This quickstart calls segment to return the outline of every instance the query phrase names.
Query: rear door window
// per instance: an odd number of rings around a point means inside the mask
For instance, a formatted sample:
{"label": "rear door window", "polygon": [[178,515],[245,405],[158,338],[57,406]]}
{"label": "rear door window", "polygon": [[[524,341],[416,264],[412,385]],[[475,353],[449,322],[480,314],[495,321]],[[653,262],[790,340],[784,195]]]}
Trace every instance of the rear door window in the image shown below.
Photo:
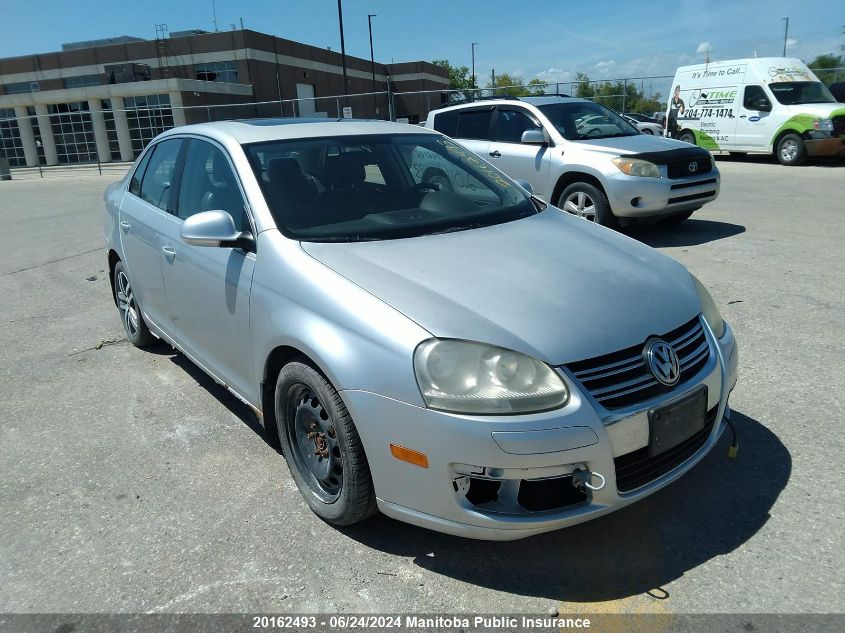
{"label": "rear door window", "polygon": [[483,140],[490,140],[490,126],[492,119],[493,109],[487,109],[485,110],[467,110],[459,111],[457,128],[455,137],[460,139]]}

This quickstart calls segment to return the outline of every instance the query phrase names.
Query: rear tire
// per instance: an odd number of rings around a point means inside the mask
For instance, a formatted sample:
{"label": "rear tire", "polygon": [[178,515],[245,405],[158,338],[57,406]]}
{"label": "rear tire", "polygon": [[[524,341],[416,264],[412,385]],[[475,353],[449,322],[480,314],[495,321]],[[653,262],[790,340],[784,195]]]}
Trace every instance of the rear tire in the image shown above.
{"label": "rear tire", "polygon": [[575,182],[566,187],[559,197],[557,203],[558,208],[584,219],[612,228],[618,225],[617,219],[612,212],[606,195],[598,187],[586,182]]}
{"label": "rear tire", "polygon": [[652,135],[654,134],[652,130],[647,128],[645,129],[644,129],[641,131],[645,134]]}
{"label": "rear tire", "polygon": [[806,149],[803,138],[795,133],[787,133],[779,139],[776,148],[776,154],[779,161],[782,165],[789,166],[794,166],[803,164],[806,160]]}
{"label": "rear tire", "polygon": [[127,339],[131,344],[139,348],[147,347],[154,342],[155,338],[149,330],[145,322],[126,269],[122,261],[118,261],[115,265],[112,284],[115,302],[121,315],[121,319]]}
{"label": "rear tire", "polygon": [[696,145],[696,139],[694,134],[690,131],[684,131],[678,138],[680,141],[694,145]]}
{"label": "rear tire", "polygon": [[367,458],[355,425],[339,394],[324,376],[311,366],[303,362],[293,361],[282,368],[277,379],[275,393],[275,412],[280,442],[292,476],[300,492],[312,511],[325,521],[337,525],[348,525],[360,522],[376,513],[376,500]]}

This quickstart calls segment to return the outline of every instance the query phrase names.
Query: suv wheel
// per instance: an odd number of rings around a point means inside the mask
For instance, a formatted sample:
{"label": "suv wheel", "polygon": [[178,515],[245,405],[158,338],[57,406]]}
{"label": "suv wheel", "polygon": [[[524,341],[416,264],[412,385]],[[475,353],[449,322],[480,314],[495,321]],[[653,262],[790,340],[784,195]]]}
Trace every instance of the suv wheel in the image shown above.
{"label": "suv wheel", "polygon": [[803,140],[798,134],[792,133],[787,133],[778,142],[776,152],[779,162],[783,165],[790,166],[799,165],[805,162],[806,158],[806,148]]}
{"label": "suv wheel", "polygon": [[376,513],[375,495],[367,459],[355,425],[340,396],[326,378],[311,366],[302,362],[291,362],[283,367],[278,376],[275,393],[275,410],[280,442],[292,476],[300,492],[311,509],[325,521],[338,525],[348,525],[359,522]]}
{"label": "suv wheel", "polygon": [[585,219],[605,226],[612,227],[616,225],[616,219],[611,210],[606,195],[598,188],[590,183],[582,182],[576,182],[567,186],[558,198],[557,206],[564,211]]}

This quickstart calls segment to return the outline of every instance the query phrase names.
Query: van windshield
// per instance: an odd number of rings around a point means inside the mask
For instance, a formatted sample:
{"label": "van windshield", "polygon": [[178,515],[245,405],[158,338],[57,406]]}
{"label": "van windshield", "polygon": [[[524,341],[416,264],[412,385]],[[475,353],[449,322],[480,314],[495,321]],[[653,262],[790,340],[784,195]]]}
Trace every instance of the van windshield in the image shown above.
{"label": "van windshield", "polygon": [[815,103],[834,103],[836,101],[826,86],[822,82],[804,81],[799,82],[792,82],[770,83],[769,87],[779,103],[786,105],[806,104]]}
{"label": "van windshield", "polygon": [[295,139],[247,144],[244,148],[278,227],[286,236],[303,241],[337,242],[393,239],[472,229],[511,221],[538,213],[542,206],[505,175],[461,146],[440,134],[379,134]]}
{"label": "van windshield", "polygon": [[575,101],[577,102],[547,104],[537,106],[566,140],[574,141],[617,137],[632,136],[640,134],[639,130],[620,116],[608,108],[596,103]]}

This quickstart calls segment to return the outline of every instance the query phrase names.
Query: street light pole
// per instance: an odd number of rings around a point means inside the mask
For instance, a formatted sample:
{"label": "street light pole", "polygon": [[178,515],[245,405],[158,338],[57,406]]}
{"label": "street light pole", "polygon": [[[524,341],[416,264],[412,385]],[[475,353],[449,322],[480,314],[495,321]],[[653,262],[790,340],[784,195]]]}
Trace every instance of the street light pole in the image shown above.
{"label": "street light pole", "polygon": [[344,33],[342,11],[342,0],[338,0],[338,14],[340,34],[341,46],[343,81],[344,94],[348,96],[347,73]]}
{"label": "street light pole", "polygon": [[789,17],[782,18],[785,22],[784,45],[783,46],[783,57],[786,57],[787,49],[788,30],[789,26]]}
{"label": "street light pole", "polygon": [[374,106],[374,114],[377,115],[378,105],[377,106],[376,85],[373,42],[372,27],[372,17],[377,17],[377,14],[368,14],[369,39],[371,56],[372,82],[372,86]]}
{"label": "street light pole", "polygon": [[476,86],[475,61],[475,48],[478,43],[473,41],[471,45],[472,55],[472,87],[475,88]]}

